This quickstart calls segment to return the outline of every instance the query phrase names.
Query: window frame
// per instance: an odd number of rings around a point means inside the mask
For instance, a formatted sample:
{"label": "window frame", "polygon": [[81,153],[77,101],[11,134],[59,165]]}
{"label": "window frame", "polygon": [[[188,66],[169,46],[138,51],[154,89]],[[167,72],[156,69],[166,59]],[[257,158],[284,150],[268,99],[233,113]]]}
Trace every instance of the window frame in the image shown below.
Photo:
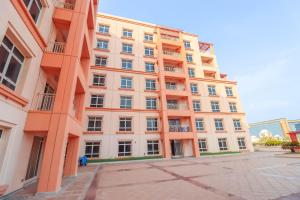
{"label": "window frame", "polygon": [[[219,150],[222,151],[228,151],[228,143],[227,138],[218,138],[218,142]],[[224,143],[225,141],[225,145],[224,147]]]}
{"label": "window frame", "polygon": [[225,130],[224,125],[224,120],[220,118],[215,118],[214,120],[215,130],[218,131],[224,131]]}
{"label": "window frame", "polygon": [[226,96],[229,97],[233,97],[234,96],[233,93],[233,88],[231,87],[225,87]]}
{"label": "window frame", "polygon": [[149,110],[156,110],[157,108],[157,98],[155,97],[146,97],[146,109]]}
{"label": "window frame", "polygon": [[207,88],[208,88],[208,92],[209,96],[217,96],[216,87],[215,85],[208,85]]}
{"label": "window frame", "polygon": [[233,102],[229,102],[229,108],[230,112],[235,113],[237,112],[237,103]]}
{"label": "window frame", "polygon": [[220,112],[220,106],[219,101],[211,101],[211,108],[212,112]]}
{"label": "window frame", "polygon": [[237,139],[239,150],[246,150],[247,149],[246,140],[245,142],[245,137],[238,137]]}
{"label": "window frame", "polygon": [[[100,74],[98,74],[94,73],[93,76],[93,80],[92,85],[95,86],[105,87],[106,83],[106,75]],[[103,86],[101,83],[101,79],[104,79]],[[100,81],[96,82],[95,82],[95,78]],[[99,77],[96,77],[97,76]]]}
{"label": "window frame", "polygon": [[101,39],[97,39],[96,48],[99,49],[104,50],[108,50],[109,46],[109,41],[107,40]]}
{"label": "window frame", "polygon": [[123,28],[122,33],[122,37],[129,38],[133,38],[133,30],[127,28]]}
{"label": "window frame", "polygon": [[[199,131],[204,131],[205,130],[204,119],[202,118],[195,118],[195,122],[196,130]],[[201,124],[199,127],[198,124]]]}
{"label": "window frame", "polygon": [[[149,131],[158,131],[158,125],[159,127],[158,122],[158,118],[156,117],[147,117],[146,120],[146,130]],[[151,124],[151,126],[147,126],[150,124]]]}
{"label": "window frame", "polygon": [[[182,41],[184,42],[184,45],[185,49],[191,49],[191,42],[186,40]],[[187,46],[187,44],[188,44],[188,45]]]}
{"label": "window frame", "polygon": [[147,57],[154,57],[154,48],[152,47],[144,47],[144,55]]}
{"label": "window frame", "polygon": [[[91,94],[90,103],[90,107],[97,108],[103,108],[104,106],[104,95],[102,94]],[[93,99],[96,99],[96,103],[94,105],[93,102],[92,103]],[[100,103],[99,101],[100,99]],[[101,102],[102,100],[102,104]]]}
{"label": "window frame", "polygon": [[122,43],[122,53],[128,54],[132,54],[133,50],[133,44],[126,43]]}
{"label": "window frame", "polygon": [[[147,90],[156,91],[156,80],[152,79],[146,79],[145,82],[145,89]],[[152,87],[153,86],[155,87]]]}
{"label": "window frame", "polygon": [[[95,56],[95,66],[101,66],[102,68],[102,66],[105,67],[107,66],[108,58],[104,56]],[[97,59],[99,61],[99,65],[97,63]]]}
{"label": "window frame", "polygon": [[125,89],[132,89],[133,87],[133,78],[131,77],[121,76],[120,87],[120,88]]}
{"label": "window frame", "polygon": [[[133,105],[133,97],[131,96],[125,95],[121,95],[120,98],[120,108],[123,109],[132,109]],[[123,103],[125,104],[122,104]]]}
{"label": "window frame", "polygon": [[192,101],[193,107],[193,111],[196,112],[201,112],[201,101],[199,100],[194,100]]}
{"label": "window frame", "polygon": [[[132,155],[132,141],[124,140],[126,141],[118,141],[118,157],[128,157]],[[126,146],[129,146],[130,151],[129,152],[126,150]],[[120,146],[123,146],[123,151],[120,152]]]}
{"label": "window frame", "polygon": [[[199,152],[207,152],[208,150],[207,139],[205,138],[199,138],[198,141],[199,148]],[[205,147],[202,146],[204,141],[205,145]]]}
{"label": "window frame", "polygon": [[[24,0],[23,1],[23,2],[25,6],[31,17],[35,23],[36,25],[39,22],[43,8],[44,7],[43,4],[42,0],[29,0],[29,2],[27,6],[24,1]],[[35,2],[37,7],[39,11],[38,15],[36,19],[34,19],[30,12],[31,7],[32,9],[33,2]],[[36,2],[38,1],[40,4],[40,5]]]}
{"label": "window frame", "polygon": [[235,131],[239,131],[243,130],[242,126],[241,119],[233,119],[233,123]]}
{"label": "window frame", "polygon": [[[8,54],[6,60],[5,60],[2,72],[0,72],[0,84],[3,85],[11,90],[15,91],[17,87],[19,79],[20,79],[20,73],[21,75],[24,67],[25,59],[25,57],[12,41],[5,35],[2,41],[1,40],[0,48],[3,48],[6,52]],[[6,76],[10,66],[10,62],[11,63],[13,59],[20,65],[19,70],[17,73],[16,80],[15,82],[10,78]],[[4,40],[8,40],[6,41],[9,42],[11,46],[11,48],[6,44]],[[17,54],[16,56],[15,49],[17,53],[20,54],[21,58],[17,57],[19,56]]]}
{"label": "window frame", "polygon": [[193,55],[188,53],[186,55],[186,61],[189,63],[193,63]]}
{"label": "window frame", "polygon": [[[85,156],[92,159],[99,158],[101,157],[101,141],[85,141]],[[91,151],[88,155],[87,152],[87,147],[89,146],[91,147]],[[99,149],[98,153],[94,153],[94,147],[97,147],[98,145],[98,151]],[[99,156],[94,156],[94,154],[97,155]],[[90,143],[92,144],[87,144]]]}
{"label": "window frame", "polygon": [[[110,30],[110,26],[108,25],[102,24],[98,24],[98,32],[102,34],[109,34]],[[106,27],[102,30],[108,30],[106,31],[101,31],[101,27]]]}
{"label": "window frame", "polygon": [[[154,40],[154,35],[150,33],[144,33],[144,41],[151,42],[155,41]],[[150,38],[152,39],[149,39]]]}
{"label": "window frame", "polygon": [[[158,155],[160,154],[159,141],[160,140],[147,140],[147,155]],[[150,145],[152,149],[149,150],[149,145]],[[156,148],[157,146],[157,150]]]}
{"label": "window frame", "polygon": [[188,74],[190,78],[195,78],[195,69],[193,68],[188,68]]}
{"label": "window frame", "polygon": [[[198,94],[199,92],[198,88],[198,84],[196,83],[190,83],[190,87],[192,95],[193,94]],[[194,90],[195,89],[197,90]]]}
{"label": "window frame", "polygon": [[121,59],[121,69],[128,70],[132,70],[133,68],[133,60],[129,59]]}
{"label": "window frame", "polygon": [[[119,117],[119,131],[124,132],[131,132],[133,129],[133,118],[131,117]],[[122,125],[121,127],[122,123],[124,123],[124,124],[123,128]],[[130,125],[130,126],[127,125],[131,124]]]}
{"label": "window frame", "polygon": [[[155,63],[151,62],[145,62],[145,71],[148,72],[155,72]],[[149,68],[147,67],[151,66],[151,70],[149,70]]]}
{"label": "window frame", "polygon": [[[102,131],[103,117],[101,116],[88,116],[88,122],[87,131],[100,131],[100,132]],[[94,118],[93,122],[93,126],[90,126],[90,121],[93,117]],[[101,122],[100,123],[100,127],[95,126],[97,125],[97,121]]]}

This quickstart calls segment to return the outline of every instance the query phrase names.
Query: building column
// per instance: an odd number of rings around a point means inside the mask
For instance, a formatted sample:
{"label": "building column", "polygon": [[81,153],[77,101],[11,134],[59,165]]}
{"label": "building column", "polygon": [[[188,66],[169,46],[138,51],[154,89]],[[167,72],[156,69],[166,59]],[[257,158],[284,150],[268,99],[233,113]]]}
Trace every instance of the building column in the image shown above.
{"label": "building column", "polygon": [[198,138],[196,137],[195,136],[192,140],[192,144],[193,152],[194,157],[199,157],[200,155],[198,142]]}
{"label": "building column", "polygon": [[69,137],[68,142],[66,153],[66,157],[63,174],[65,176],[75,176],[77,175],[78,165],[79,147],[79,144],[80,138],[78,137]]}

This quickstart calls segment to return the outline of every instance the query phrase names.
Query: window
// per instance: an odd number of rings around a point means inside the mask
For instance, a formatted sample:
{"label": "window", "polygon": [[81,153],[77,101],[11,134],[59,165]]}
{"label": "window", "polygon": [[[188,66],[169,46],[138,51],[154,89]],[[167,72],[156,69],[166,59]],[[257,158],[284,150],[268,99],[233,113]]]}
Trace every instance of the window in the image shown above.
{"label": "window", "polygon": [[2,138],[3,130],[4,129],[0,129],[0,140]]}
{"label": "window", "polygon": [[217,101],[211,101],[211,106],[212,112],[220,112],[219,102]]}
{"label": "window", "polygon": [[122,52],[125,53],[132,54],[133,46],[134,45],[130,44],[123,43],[122,46]]}
{"label": "window", "polygon": [[202,118],[197,118],[195,119],[196,129],[198,131],[204,131],[204,122]]}
{"label": "window", "polygon": [[109,29],[110,27],[106,25],[101,25],[101,23],[98,27],[98,30],[100,33],[107,34],[109,33]]}
{"label": "window", "polygon": [[236,103],[230,102],[229,103],[230,112],[237,112],[237,110]]}
{"label": "window", "polygon": [[102,108],[104,103],[104,95],[91,95],[91,100],[90,107],[93,107]]}
{"label": "window", "polygon": [[146,109],[157,109],[156,98],[146,98]]}
{"label": "window", "polygon": [[120,108],[124,108],[131,109],[132,107],[132,97],[130,96],[121,96],[120,99]]}
{"label": "window", "polygon": [[188,68],[188,74],[190,78],[196,77],[195,76],[195,70],[192,68]]}
{"label": "window", "polygon": [[151,118],[153,117],[149,118],[151,117],[147,118],[147,131],[157,131],[158,129],[158,119],[156,118]]}
{"label": "window", "polygon": [[145,34],[144,35],[144,41],[148,41],[152,42],[153,40],[153,34],[147,34],[149,33]]}
{"label": "window", "polygon": [[170,109],[178,109],[178,104],[177,100],[167,100],[167,108]]}
{"label": "window", "polygon": [[218,138],[218,143],[220,151],[228,150],[227,143],[227,138]]}
{"label": "window", "polygon": [[212,85],[208,85],[208,92],[210,96],[216,96],[216,87]]}
{"label": "window", "polygon": [[200,112],[201,110],[201,104],[199,100],[194,100],[193,103],[193,110],[196,112]]}
{"label": "window", "polygon": [[216,130],[219,131],[223,131],[224,130],[223,123],[223,119],[214,119],[215,127]]}
{"label": "window", "polygon": [[94,74],[93,77],[93,85],[96,86],[105,86],[105,79],[106,79],[105,75]]}
{"label": "window", "polygon": [[27,8],[31,16],[35,22],[37,22],[41,13],[42,7],[42,5],[41,0],[23,0],[23,1]]}
{"label": "window", "polygon": [[127,29],[123,29],[123,37],[130,38],[132,38],[132,32],[133,34],[132,30]]}
{"label": "window", "polygon": [[166,82],[166,89],[171,90],[176,90],[176,83],[174,82]]}
{"label": "window", "polygon": [[225,87],[227,97],[228,96],[229,97],[233,96],[233,92],[231,87]]}
{"label": "window", "polygon": [[125,88],[129,89],[132,88],[132,78],[130,77],[121,77],[121,88]]}
{"label": "window", "polygon": [[132,60],[122,59],[122,69],[132,70]]}
{"label": "window", "polygon": [[145,47],[145,56],[153,57],[154,55],[154,49],[149,47]]}
{"label": "window", "polygon": [[191,83],[190,85],[192,95],[193,94],[198,94],[198,85],[194,83]]}
{"label": "window", "polygon": [[155,72],[155,64],[154,63],[146,62],[145,64],[145,68],[146,72]]}
{"label": "window", "polygon": [[132,131],[132,118],[130,117],[120,117],[119,122],[119,131]]}
{"label": "window", "polygon": [[150,155],[155,155],[159,154],[159,141],[157,140],[148,140],[147,143],[147,154]]}
{"label": "window", "polygon": [[155,80],[147,79],[146,80],[146,90],[156,90],[156,84]]}
{"label": "window", "polygon": [[240,150],[242,150],[246,149],[245,138],[237,138],[238,145]]}
{"label": "window", "polygon": [[101,131],[102,125],[102,117],[88,117],[88,131]]}
{"label": "window", "polygon": [[192,54],[186,54],[186,61],[190,63],[194,62],[193,61],[193,57]]}
{"label": "window", "polygon": [[207,152],[208,148],[207,150],[207,140],[205,139],[199,139],[198,141],[199,147],[199,151],[202,152]]}
{"label": "window", "polygon": [[89,158],[99,158],[100,156],[100,141],[96,141],[92,142],[86,142],[85,145],[85,156]]}
{"label": "window", "polygon": [[96,56],[95,59],[95,65],[98,66],[107,66],[107,57]]}
{"label": "window", "polygon": [[7,37],[4,37],[4,38],[0,47],[0,83],[13,90],[15,90],[19,74],[21,70],[22,65],[24,61],[24,57],[20,52],[14,45]]}
{"label": "window", "polygon": [[108,49],[108,41],[104,40],[99,40],[98,38],[97,43],[97,48],[102,49]]}
{"label": "window", "polygon": [[184,41],[184,45],[185,49],[191,49],[191,45],[189,41]]}
{"label": "window", "polygon": [[132,145],[131,141],[119,141],[118,144],[118,156],[120,157],[127,156],[131,156],[131,143]]}
{"label": "window", "polygon": [[234,127],[236,131],[238,130],[242,130],[241,122],[240,119],[233,119],[233,121]]}

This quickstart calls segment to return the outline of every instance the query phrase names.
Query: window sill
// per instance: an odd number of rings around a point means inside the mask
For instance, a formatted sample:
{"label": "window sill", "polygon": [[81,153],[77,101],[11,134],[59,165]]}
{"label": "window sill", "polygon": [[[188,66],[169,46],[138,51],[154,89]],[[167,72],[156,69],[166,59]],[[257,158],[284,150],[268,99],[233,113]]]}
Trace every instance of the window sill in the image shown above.
{"label": "window sill", "polygon": [[123,36],[120,38],[123,39],[128,40],[135,41],[135,39],[131,37],[127,37]]}
{"label": "window sill", "polygon": [[155,57],[153,56],[155,55],[151,56],[144,55],[144,58],[154,59],[158,59]]}
{"label": "window sill", "polygon": [[101,131],[86,131],[82,133],[85,134],[95,134],[99,135],[100,133],[100,135],[104,133]]}
{"label": "window sill", "polygon": [[134,134],[134,132],[132,131],[117,131],[116,134]]}
{"label": "window sill", "polygon": [[160,131],[158,130],[156,131],[145,131],[145,134],[160,134]]}
{"label": "window sill", "polygon": [[201,94],[197,93],[192,93],[192,95],[197,96],[201,96]]}
{"label": "window sill", "polygon": [[195,51],[193,49],[189,48],[185,48],[186,51]]}
{"label": "window sill", "polygon": [[118,90],[129,91],[136,91],[132,88],[118,88]]}
{"label": "window sill", "polygon": [[106,33],[96,32],[97,35],[106,36],[110,37],[112,35],[108,33]]}
{"label": "window sill", "polygon": [[232,96],[227,96],[227,98],[237,99],[236,98],[238,97]]}
{"label": "window sill", "polygon": [[247,131],[245,130],[235,130],[236,133],[245,133]]}
{"label": "window sill", "polygon": [[145,40],[142,42],[150,44],[155,44],[154,41],[149,41]]}
{"label": "window sill", "polygon": [[195,65],[197,63],[193,62],[188,62],[187,60],[187,64]]}
{"label": "window sill", "polygon": [[197,131],[197,133],[206,133],[208,132],[204,130],[201,130]]}
{"label": "window sill", "polygon": [[131,56],[134,56],[134,54],[125,52],[120,52],[120,54]]}
{"label": "window sill", "polygon": [[11,90],[5,86],[1,84],[0,85],[0,95],[1,95],[7,98],[8,99],[9,99],[22,106],[23,107],[24,107],[28,104],[28,100],[22,97],[17,94],[16,93],[16,92]]}
{"label": "window sill", "polygon": [[210,97],[221,97],[218,95],[207,95]]}
{"label": "window sill", "polygon": [[227,131],[223,130],[224,131],[218,130],[216,130],[215,133],[227,133]]}
{"label": "window sill", "polygon": [[144,90],[144,92],[157,93],[160,91],[154,90]]}
{"label": "window sill", "polygon": [[98,86],[90,85],[89,88],[102,89],[107,89],[107,87],[105,86]]}
{"label": "window sill", "polygon": [[94,48],[94,50],[104,52],[110,52],[110,50],[108,49]]}

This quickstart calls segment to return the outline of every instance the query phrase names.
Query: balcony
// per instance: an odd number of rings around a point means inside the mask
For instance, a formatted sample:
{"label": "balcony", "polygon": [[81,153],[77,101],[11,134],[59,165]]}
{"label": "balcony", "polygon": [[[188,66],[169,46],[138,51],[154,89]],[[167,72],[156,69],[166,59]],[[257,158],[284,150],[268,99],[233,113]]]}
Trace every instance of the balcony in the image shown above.
{"label": "balcony", "polygon": [[185,76],[183,69],[175,66],[168,66],[170,65],[164,67],[165,75],[166,77],[178,79],[184,79],[186,78],[186,74]]}
{"label": "balcony", "polygon": [[58,42],[54,41],[56,42],[50,42],[47,47],[42,59],[41,63],[41,67],[47,72],[55,72],[59,71],[62,65],[63,61],[63,54],[65,50],[65,43],[63,42]]}
{"label": "balcony", "polygon": [[191,132],[191,130],[189,126],[183,126],[179,125],[181,126],[169,126],[169,132],[183,132],[183,133],[187,132]]}
{"label": "balcony", "polygon": [[179,52],[175,51],[167,50],[163,50],[163,58],[166,60],[178,62],[182,62],[183,61],[182,58],[181,54]]}
{"label": "balcony", "polygon": [[200,53],[204,55],[211,56],[215,55],[214,51],[213,44],[208,43],[204,42],[199,42],[199,47]]}
{"label": "balcony", "polygon": [[188,109],[188,105],[184,103],[178,103],[168,102],[167,105],[168,113],[167,111],[168,115],[168,116],[175,117],[189,117],[191,114],[190,110]]}
{"label": "balcony", "polygon": [[169,35],[163,34],[161,34],[161,39],[163,44],[168,45],[179,47],[181,46],[180,39],[179,37]]}
{"label": "balcony", "polygon": [[52,111],[55,99],[55,94],[45,93],[43,94],[38,94],[37,100],[35,104],[32,109],[34,110],[45,111]]}
{"label": "balcony", "polygon": [[70,3],[61,1],[56,1],[55,4],[56,9],[55,10],[53,16],[53,20],[56,25],[59,24],[70,24],[72,18],[72,14],[75,7],[75,5],[74,3]]}
{"label": "balcony", "polygon": [[169,103],[171,104],[167,104],[167,108],[171,110],[187,110],[188,108],[186,104],[182,103],[177,103],[173,104]]}

